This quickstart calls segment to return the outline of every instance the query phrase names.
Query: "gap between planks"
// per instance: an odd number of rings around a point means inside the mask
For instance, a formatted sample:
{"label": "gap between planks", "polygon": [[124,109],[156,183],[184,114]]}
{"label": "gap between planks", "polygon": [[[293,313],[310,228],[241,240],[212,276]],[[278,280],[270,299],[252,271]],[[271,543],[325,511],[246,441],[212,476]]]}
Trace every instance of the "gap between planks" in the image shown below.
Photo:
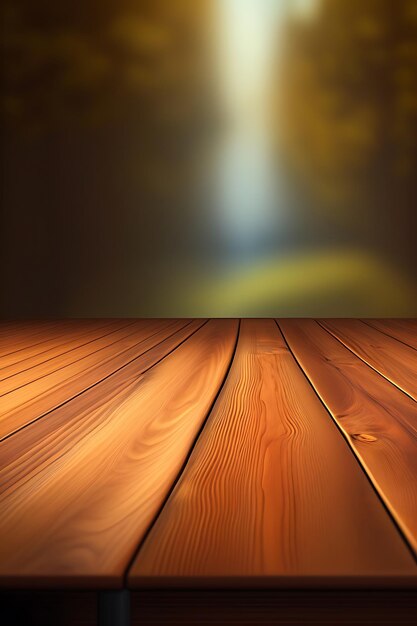
{"label": "gap between planks", "polygon": [[[225,382],[200,438],[195,444],[187,465],[173,487],[171,495],[142,544],[128,576],[130,587],[164,585],[174,586],[253,585],[275,585],[296,584],[305,579],[311,584],[308,574],[314,572],[314,581],[324,574],[327,583],[334,578],[345,581],[354,574],[350,584],[364,573],[377,583],[378,576],[371,577],[380,567],[383,574],[403,559],[404,571],[416,573],[414,558],[370,482],[338,431],[308,379],[303,387],[307,396],[300,405],[296,390],[289,391],[289,402],[281,414],[281,420],[298,421],[292,415],[297,407],[304,415],[308,434],[320,448],[318,467],[312,466],[321,477],[330,476],[324,492],[330,496],[336,490],[346,502],[333,510],[327,506],[325,523],[312,503],[310,489],[303,492],[308,504],[298,497],[304,484],[301,477],[296,489],[283,489],[277,501],[275,480],[281,461],[277,449],[285,423],[275,424],[276,407],[271,402],[278,391],[271,380],[265,395],[258,397],[267,373],[280,362],[280,370],[274,374],[275,384],[279,385],[281,401],[287,397],[285,381],[280,380],[281,374],[288,383],[307,378],[289,349],[279,346],[279,327],[271,320],[247,321],[245,340],[239,348],[239,361]],[[278,522],[273,535],[266,533],[272,542],[263,558],[262,532],[250,533],[253,520],[247,520],[250,493],[247,481],[257,468],[252,459],[243,474],[241,454],[251,446],[259,428],[274,445],[267,454],[267,476],[259,484],[259,475],[256,481],[258,495],[267,489],[267,513],[258,512],[270,531],[272,521]],[[280,543],[279,536],[294,532],[277,518],[275,508],[285,504],[289,507],[293,498],[302,506],[297,518],[306,521],[311,517],[324,533],[318,531],[314,523],[298,528],[299,545],[287,563],[280,553],[287,541]],[[308,476],[302,462],[298,469],[314,492],[318,477]],[[355,479],[353,491],[339,491],[347,474]],[[337,478],[337,473],[329,471],[328,463],[339,463],[344,479]],[[354,526],[348,538],[344,532],[355,505]],[[385,562],[380,560],[386,540],[393,551]],[[338,556],[324,549],[330,535]],[[236,470],[243,481],[242,491],[235,492]],[[270,405],[266,417],[255,411],[268,401]],[[239,522],[232,534],[233,510],[239,512]],[[316,416],[321,427],[320,438],[313,425]],[[241,387],[244,370],[248,374],[246,387]],[[229,443],[234,445],[233,455],[225,451]],[[253,554],[249,545],[251,537],[256,543]],[[235,402],[236,393],[242,401],[239,406]],[[375,552],[374,540],[382,543]],[[330,451],[331,461],[326,459],[326,450]],[[249,433],[250,423],[255,429],[255,433]],[[309,453],[312,444],[307,436]],[[230,459],[236,459],[237,470]],[[319,562],[314,556],[318,549]]]}
{"label": "gap between planks", "polygon": [[[335,331],[325,323],[319,320],[315,320],[319,325],[324,330],[332,336],[356,357],[362,361],[365,365],[369,367],[393,386],[412,400],[417,402],[416,398],[411,391],[407,390],[406,385],[404,386],[399,383],[399,379],[395,380],[383,371],[384,367],[378,366],[377,362],[372,363],[372,359],[363,355],[360,350],[354,348],[350,342],[344,339]],[[382,335],[378,329],[369,326],[373,331]],[[398,343],[396,338],[390,336],[385,333],[392,341]],[[405,344],[402,344],[411,350],[414,348]],[[417,380],[417,367],[415,372],[412,373],[415,374],[415,380]],[[358,319],[359,324],[363,322]],[[397,372],[397,376],[402,377]]]}
{"label": "gap between planks", "polygon": [[[198,330],[158,365],[158,372],[139,376],[136,366],[130,368],[128,381],[125,376],[112,383],[117,390],[116,398],[111,392],[104,408],[102,394],[96,398],[92,417],[90,403],[76,412],[54,411],[52,430],[42,419],[24,434],[26,451],[22,447],[22,438],[10,440],[10,462],[5,469],[3,482],[8,491],[3,500],[3,506],[8,518],[0,522],[3,532],[9,534],[12,527],[10,546],[5,544],[1,561],[2,583],[21,587],[28,584],[42,586],[53,584],[59,587],[77,586],[104,587],[122,583],[126,565],[182,464],[202,420],[206,415],[229,363],[236,337],[238,324],[232,320],[206,322],[195,321]],[[19,458],[31,452],[35,435],[37,453],[31,455],[25,475],[21,475]],[[17,540],[27,546],[25,553],[16,554],[15,545]],[[38,532],[44,527],[45,519],[54,521],[47,534]],[[23,508],[32,522],[27,526],[19,511]],[[117,472],[113,472],[113,464],[117,461]],[[138,483],[137,474],[140,470],[142,479]],[[88,419],[84,419],[84,408],[88,413]]]}
{"label": "gap between planks", "polygon": [[241,321],[239,318],[235,343],[233,349],[230,360],[223,379],[220,384],[216,394],[198,431],[192,443],[181,467],[171,486],[159,508],[142,539],[135,550],[125,571],[124,576],[124,586],[128,589],[128,579],[129,573],[136,559],[137,559],[141,549],[152,530],[165,507],[182,476],[185,471],[197,443],[200,438],[209,419],[214,407],[220,396],[227,380],[234,361],[239,340],[241,325]]}
{"label": "gap between planks", "polygon": [[[304,374],[346,442],[394,523],[413,557],[417,562],[417,520],[415,512],[417,505],[416,485],[409,494],[407,484],[410,479],[416,476],[413,465],[415,457],[411,453],[407,455],[407,447],[414,449],[416,442],[416,430],[407,429],[407,424],[417,416],[416,402],[395,385],[391,385],[380,372],[368,364],[323,327],[315,320],[277,320],[278,325],[291,352]],[[352,428],[356,418],[351,409],[340,415],[340,411],[337,407],[336,393],[331,399],[329,389],[324,389],[331,378],[332,373],[331,369],[337,362],[335,355],[329,356],[330,348],[327,352],[326,362],[323,371],[327,369],[326,381],[320,377],[320,368],[311,361],[309,365],[307,359],[311,359],[312,349],[304,346],[300,331],[308,334],[309,340],[313,335],[311,324],[313,324],[352,359],[357,360],[369,375],[364,390],[355,383],[355,376],[346,379],[358,393],[360,408],[357,422],[361,422],[361,416],[367,414],[366,408],[375,409],[375,401],[370,393],[372,389],[370,377],[383,389],[385,395],[377,409],[382,422],[382,428],[397,428],[398,449],[404,456],[397,458],[395,473],[389,469],[385,477],[377,456],[373,459],[371,449],[367,447],[378,439],[374,438],[360,440]],[[401,477],[399,481],[394,485],[397,474]],[[406,436],[414,438],[413,442],[406,440]],[[339,381],[335,378],[331,384],[336,385]],[[348,420],[346,427],[340,422]],[[405,433],[401,442],[401,432]],[[392,437],[392,445],[397,440]],[[414,498],[410,505],[410,495]],[[383,431],[379,439],[383,440]],[[317,337],[315,346],[319,345]],[[373,425],[378,429],[378,423]],[[324,345],[321,341],[320,348]]]}
{"label": "gap between planks", "polygon": [[[123,369],[155,348],[159,346],[164,342],[187,328],[194,322],[191,319],[180,328],[175,330],[170,334],[164,337],[155,344],[126,362],[98,380],[50,408],[44,411],[33,419],[28,420],[27,422],[0,438],[0,443],[6,440],[36,422],[44,418],[49,415],[54,411],[64,406],[75,399],[79,397],[84,393],[92,389]],[[163,356],[150,367],[152,367],[157,364],[185,341],[207,322],[207,320],[202,320],[201,326],[199,326],[176,346]],[[149,337],[143,341],[145,341],[151,337]]]}

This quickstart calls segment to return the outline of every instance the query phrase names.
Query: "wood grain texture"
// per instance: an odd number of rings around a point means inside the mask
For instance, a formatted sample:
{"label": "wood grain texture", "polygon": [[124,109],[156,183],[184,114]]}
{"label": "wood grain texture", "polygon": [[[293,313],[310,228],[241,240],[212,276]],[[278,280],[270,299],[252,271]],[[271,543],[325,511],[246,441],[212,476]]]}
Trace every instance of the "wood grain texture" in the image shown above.
{"label": "wood grain texture", "polygon": [[417,319],[367,319],[362,321],[369,325],[417,350]]}
{"label": "wood grain texture", "polygon": [[51,333],[49,339],[33,346],[27,346],[17,351],[0,358],[0,380],[25,370],[47,360],[85,343],[91,339],[92,340],[118,329],[133,323],[133,320],[104,320],[99,322],[89,321],[81,321],[62,330],[58,334]]}
{"label": "wood grain texture", "polygon": [[417,403],[397,389],[348,350],[337,340],[313,320],[280,320],[280,326],[294,354],[342,431],[383,500],[417,555]]}
{"label": "wood grain texture", "polygon": [[339,319],[337,320],[319,320],[320,324],[363,360],[395,385],[417,401],[417,352],[411,348],[359,320],[349,319]]}
{"label": "wood grain texture", "polygon": [[[73,361],[49,373],[48,369],[55,367],[49,363],[40,365],[39,378],[7,393],[0,398],[0,440],[74,397],[127,364],[186,324],[185,321],[140,321],[134,325],[121,330],[102,340],[97,341],[103,346],[91,354],[91,345],[82,348],[78,351],[79,359],[74,362],[74,353],[58,359],[58,364],[68,360]],[[9,379],[3,383],[9,383]]]}
{"label": "wood grain texture", "polygon": [[67,330],[74,322],[66,319],[65,321],[37,322],[31,322],[19,323],[16,328],[11,329],[0,324],[0,358],[31,346],[38,345],[45,341],[49,340],[53,337],[61,334]]}
{"label": "wood grain texture", "polygon": [[412,556],[356,460],[284,343],[273,320],[243,320],[236,354],[227,381],[179,481],[140,550],[129,572],[128,583],[132,588],[151,586],[280,586],[349,585],[349,579],[377,585],[380,580],[416,581],[417,567]]}
{"label": "wood grain texture", "polygon": [[[42,358],[30,368],[23,368],[15,374],[0,381],[0,397],[15,391],[14,397],[18,398],[21,393],[25,401],[32,394],[30,384],[41,380],[42,390],[47,389],[50,385],[49,381],[54,377],[48,378],[49,375],[59,371],[58,375],[62,381],[71,376],[75,367],[68,367],[77,363],[76,370],[81,372],[94,367],[108,358],[117,354],[152,334],[158,329],[167,325],[167,322],[160,322],[137,321],[130,325],[121,325],[112,332],[92,332],[92,340],[82,343],[73,349],[61,351],[50,359],[43,360]],[[71,344],[70,338],[67,343]]]}
{"label": "wood grain texture", "polygon": [[70,320],[46,319],[33,319],[29,320],[0,320],[0,338],[10,337],[14,339],[18,338],[22,336],[27,336],[40,331],[67,323]]}
{"label": "wood grain texture", "polygon": [[47,466],[50,462],[50,451],[60,454],[68,447],[74,444],[75,430],[79,433],[77,437],[81,440],[85,431],[79,429],[79,424],[88,419],[89,414],[99,409],[113,400],[117,401],[117,397],[125,392],[139,377],[178,347],[204,325],[204,320],[196,320],[182,327],[181,322],[177,329],[165,339],[148,350],[118,371],[51,412],[44,418],[30,424],[16,435],[0,443],[0,494],[15,488],[19,483],[18,477]]}
{"label": "wood grain texture", "polygon": [[[232,320],[194,321],[172,337],[95,387],[0,444],[0,456],[3,466],[0,472],[0,576],[2,586],[112,587],[121,585],[124,572],[136,548],[167,494],[212,403],[228,368],[236,340],[237,322]],[[177,344],[176,349],[153,367],[147,370]]]}

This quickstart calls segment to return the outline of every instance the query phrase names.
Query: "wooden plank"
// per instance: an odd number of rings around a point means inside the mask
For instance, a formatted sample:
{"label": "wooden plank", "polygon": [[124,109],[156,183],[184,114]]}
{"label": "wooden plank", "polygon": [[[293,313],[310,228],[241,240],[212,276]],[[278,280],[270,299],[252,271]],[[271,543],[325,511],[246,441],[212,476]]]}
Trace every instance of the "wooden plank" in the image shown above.
{"label": "wooden plank", "polygon": [[403,576],[417,577],[417,565],[359,465],[287,348],[273,320],[243,320],[235,359],[226,383],[180,479],[130,569],[128,581],[132,588],[152,586],[206,586],[228,587],[345,585],[353,578],[357,584],[377,584],[380,579],[404,582]]}
{"label": "wooden plank", "polygon": [[320,324],[330,332],[346,346],[373,368],[415,400],[417,400],[417,352],[411,348],[379,331],[355,319],[340,319],[336,320],[319,320]]}
{"label": "wooden plank", "polygon": [[49,382],[48,376],[61,369],[59,376],[62,381],[75,370],[69,366],[76,364],[77,371],[83,371],[116,354],[130,346],[137,344],[138,338],[143,339],[143,333],[150,335],[157,329],[166,326],[168,322],[152,322],[139,320],[130,325],[122,324],[112,332],[107,333],[100,331],[97,336],[69,351],[60,352],[55,356],[45,361],[41,358],[32,368],[23,368],[12,376],[0,381],[0,397],[15,391],[14,397],[18,400],[20,393],[26,399],[30,391],[22,388],[42,379],[42,390],[47,389]]}
{"label": "wooden plank", "polygon": [[[17,483],[15,472],[19,473],[23,467],[24,472],[30,473],[32,468],[39,468],[39,459],[35,452],[39,443],[42,453],[42,463],[49,464],[50,460],[48,451],[55,445],[58,439],[64,447],[59,449],[60,454],[66,446],[66,435],[71,439],[70,443],[71,447],[75,439],[71,428],[78,428],[78,422],[87,418],[89,414],[123,393],[140,376],[163,359],[202,327],[207,322],[203,320],[196,320],[184,325],[178,319],[178,327],[162,341],[155,345],[149,343],[150,347],[147,351],[119,370],[66,403],[48,414],[45,418],[29,425],[14,437],[0,443],[0,473],[7,468],[7,474],[10,484]],[[11,486],[0,481],[0,495]],[[80,437],[85,435],[80,431]]]}
{"label": "wooden plank", "polygon": [[362,321],[369,325],[417,350],[417,319],[391,319],[387,320],[381,319],[367,319]]}
{"label": "wooden plank", "polygon": [[341,430],[380,495],[417,555],[417,403],[397,389],[347,349],[313,320],[280,320],[280,326],[293,352]]}
{"label": "wooden plank", "polygon": [[49,328],[63,322],[65,320],[49,319],[41,319],[17,320],[13,319],[11,320],[0,320],[0,336],[1,338],[13,335],[18,335],[23,332],[25,335],[29,332],[33,333],[34,332],[41,331],[49,327]]}
{"label": "wooden plank", "polygon": [[0,381],[5,378],[55,356],[71,349],[77,345],[82,345],[82,340],[89,335],[93,335],[93,339],[100,336],[99,331],[103,335],[133,323],[133,320],[112,320],[94,321],[82,321],[65,328],[64,333],[62,330],[58,333],[50,332],[50,338],[43,342],[34,346],[26,346],[17,351],[0,358]]}
{"label": "wooden plank", "polygon": [[[121,320],[112,322],[89,324],[79,324],[75,327],[71,327],[65,332],[34,346],[23,348],[0,359],[0,382],[17,375],[21,377],[26,376],[30,380],[36,378],[36,369],[34,369],[34,374],[31,379],[28,371],[41,365],[48,362],[52,364],[59,363],[59,357],[66,354],[70,353],[77,348],[91,344],[95,340],[105,337],[134,324],[132,321],[126,322]],[[20,386],[19,382],[16,386]]]}
{"label": "wooden plank", "polygon": [[19,324],[17,328],[12,331],[4,328],[0,340],[0,358],[32,345],[37,345],[51,338],[52,336],[61,334],[75,322],[68,320],[55,321],[39,323],[27,322]]}
{"label": "wooden plank", "polygon": [[137,321],[134,333],[123,338],[119,337],[119,341],[62,368],[11,392],[1,398],[0,419],[0,440],[18,430],[32,421],[37,419],[105,378],[134,359],[183,326],[186,321],[159,321],[147,322]]}
{"label": "wooden plank", "polygon": [[[206,323],[196,320],[172,337],[103,382],[0,444],[1,469],[0,474],[0,580],[2,587],[38,586],[102,588],[121,585],[124,572],[137,546],[164,500],[212,404],[230,363],[237,335],[237,322],[232,320],[214,320]],[[175,350],[158,363],[175,346]]]}

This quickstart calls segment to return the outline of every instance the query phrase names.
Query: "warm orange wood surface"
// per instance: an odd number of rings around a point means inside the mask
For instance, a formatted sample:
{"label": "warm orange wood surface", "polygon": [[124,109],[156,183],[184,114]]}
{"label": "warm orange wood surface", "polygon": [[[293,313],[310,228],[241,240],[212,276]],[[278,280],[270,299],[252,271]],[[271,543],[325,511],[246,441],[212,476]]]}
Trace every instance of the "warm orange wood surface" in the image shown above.
{"label": "warm orange wood surface", "polygon": [[4,379],[29,369],[59,355],[70,351],[78,347],[128,325],[134,324],[132,320],[108,321],[91,323],[81,322],[71,327],[64,333],[61,332],[54,337],[33,346],[28,346],[0,358],[0,381]]}
{"label": "warm orange wood surface", "polygon": [[416,350],[382,333],[378,330],[358,320],[319,320],[322,325],[345,345],[368,364],[417,401],[417,355]]}
{"label": "warm orange wood surface", "polygon": [[107,320],[0,322],[0,540],[0,587],[118,588],[129,581],[134,588],[169,585],[308,587],[417,586],[417,404],[415,400],[417,363],[417,320],[243,320],[237,346],[238,320]]}
{"label": "warm orange wood surface", "polygon": [[404,320],[400,319],[386,320],[368,319],[363,321],[367,324],[396,339],[417,350],[417,320]]}
{"label": "warm orange wood surface", "polygon": [[[5,462],[0,474],[1,493],[0,502],[0,573],[3,585],[120,586],[129,561],[178,473],[224,378],[232,356],[237,332],[237,322],[214,320],[207,323],[194,322],[178,333],[188,340],[150,369],[138,359],[102,384],[82,395],[84,407],[71,402],[1,443],[1,457]],[[167,347],[158,355],[159,360],[168,351]],[[172,339],[170,349],[179,343]]]}
{"label": "warm orange wood surface", "polygon": [[226,385],[195,448],[184,473],[131,568],[128,582],[134,587],[161,584],[161,580],[172,585],[219,585],[258,585],[274,577],[279,585],[293,577],[313,577],[337,584],[337,577],[376,577],[382,573],[403,574],[416,572],[415,563],[367,479],[287,348],[273,320],[243,320],[237,351]]}
{"label": "warm orange wood surface", "polygon": [[360,459],[369,476],[398,522],[413,548],[417,553],[417,403],[398,389],[369,367],[313,320],[280,320],[280,326],[292,350],[323,401],[344,432],[350,444]]}
{"label": "warm orange wood surface", "polygon": [[[59,368],[59,361],[66,362],[74,358],[73,354],[63,356],[58,362],[58,369],[47,374],[48,369],[56,367],[48,363],[40,365],[40,377],[7,393],[0,398],[0,439],[7,436],[93,385],[128,363],[185,324],[181,321],[151,322],[136,322],[133,328],[129,326],[98,341],[102,347],[91,353],[91,345],[82,347],[79,361],[72,362]],[[25,377],[29,377],[30,370],[23,373]],[[16,377],[3,381],[7,383]],[[42,371],[47,372],[42,377]]]}
{"label": "warm orange wood surface", "polygon": [[15,353],[30,346],[38,345],[58,335],[64,335],[67,328],[71,327],[71,321],[66,321],[56,322],[44,322],[40,323],[30,322],[26,323],[20,322],[13,325],[9,324],[0,329],[0,356],[1,358],[9,354]]}
{"label": "warm orange wood surface", "polygon": [[[121,348],[125,348],[130,339],[136,342],[138,326],[134,323],[129,325],[126,323],[110,329],[90,330],[86,338],[73,341],[71,334],[68,338],[67,349],[63,349],[62,344],[50,350],[45,356],[42,352],[27,361],[21,361],[10,367],[6,367],[0,371],[0,397],[20,388],[24,387],[35,381],[42,379],[55,372],[69,365],[76,363],[81,371],[84,363],[93,367],[106,358],[107,354],[113,355],[118,353]],[[48,387],[48,380],[42,380],[43,387]],[[66,371],[60,373],[60,378],[65,379]],[[139,332],[143,333],[142,325]],[[26,389],[21,392],[26,394]]]}

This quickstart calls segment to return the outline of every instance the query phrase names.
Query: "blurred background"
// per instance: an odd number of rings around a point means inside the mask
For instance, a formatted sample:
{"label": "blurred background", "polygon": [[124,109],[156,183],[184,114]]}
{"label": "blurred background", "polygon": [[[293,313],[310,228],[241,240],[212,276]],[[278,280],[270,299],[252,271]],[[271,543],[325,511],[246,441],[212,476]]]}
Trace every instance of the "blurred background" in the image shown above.
{"label": "blurred background", "polygon": [[1,316],[6,317],[55,316],[417,316],[417,215],[417,1],[411,0],[100,0],[5,0],[2,11],[2,117]]}

